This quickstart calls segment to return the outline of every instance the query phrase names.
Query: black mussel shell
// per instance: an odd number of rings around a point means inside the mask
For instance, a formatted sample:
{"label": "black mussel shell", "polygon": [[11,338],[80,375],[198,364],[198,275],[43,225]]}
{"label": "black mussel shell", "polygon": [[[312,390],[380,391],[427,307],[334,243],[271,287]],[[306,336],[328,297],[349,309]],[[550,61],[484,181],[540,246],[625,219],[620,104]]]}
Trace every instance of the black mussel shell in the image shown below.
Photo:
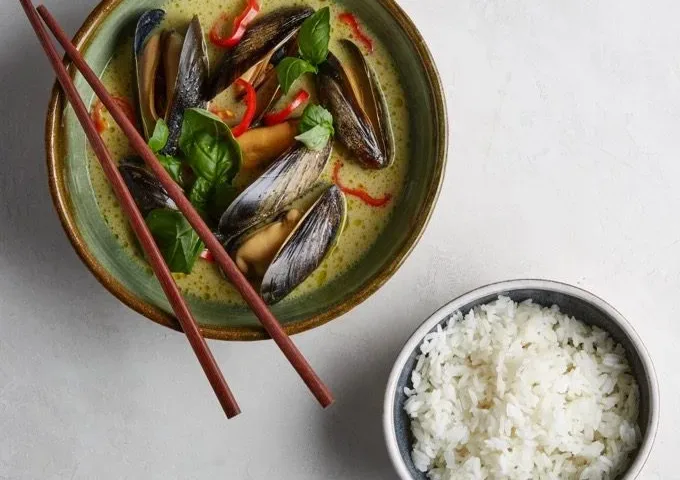
{"label": "black mussel shell", "polygon": [[178,149],[178,145],[185,110],[189,108],[205,108],[207,104],[205,100],[205,88],[209,72],[209,67],[207,51],[199,18],[195,15],[186,34],[180,57],[179,68],[171,105],[166,116],[166,121],[170,133],[166,146],[161,153],[168,155],[175,155]]}
{"label": "black mussel shell", "polygon": [[153,209],[166,208],[177,209],[176,205],[162,185],[154,175],[143,167],[139,159],[134,158],[124,160],[119,166],[119,171],[125,182],[143,216],[147,216]]}
{"label": "black mussel shell", "polygon": [[394,155],[394,139],[383,94],[376,78],[357,46],[344,39],[340,44],[348,51],[348,65],[343,65],[333,53],[329,53],[327,61],[320,66],[316,81],[320,102],[333,114],[336,138],[365,168],[378,169],[386,168],[392,163]]}
{"label": "black mussel shell", "polygon": [[344,195],[337,186],[333,185],[328,188],[308,211],[272,261],[265,274],[260,289],[263,299],[269,304],[277,303],[284,298],[316,270],[335,245],[343,229],[347,213],[346,201]]}
{"label": "black mussel shell", "polygon": [[289,204],[309,191],[316,183],[328,162],[332,149],[332,142],[329,142],[323,150],[317,151],[310,150],[298,142],[285,152],[256,180],[233,201],[221,217],[219,224],[219,231],[229,240],[233,239],[257,225],[273,218],[284,210]]}

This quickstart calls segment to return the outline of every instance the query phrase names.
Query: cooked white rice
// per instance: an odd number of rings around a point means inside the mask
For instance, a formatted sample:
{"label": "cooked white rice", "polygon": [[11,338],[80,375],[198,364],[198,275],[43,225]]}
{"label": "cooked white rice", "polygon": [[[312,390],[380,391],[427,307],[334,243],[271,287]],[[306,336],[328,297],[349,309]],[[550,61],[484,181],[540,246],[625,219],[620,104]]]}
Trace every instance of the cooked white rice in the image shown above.
{"label": "cooked white rice", "polygon": [[638,413],[638,387],[625,360],[624,349],[605,332],[562,314],[557,307],[545,308],[527,301],[519,304],[500,296],[497,301],[474,309],[466,315],[455,313],[445,325],[425,337],[412,379],[412,388],[404,389],[408,399],[404,408],[411,418],[411,429],[415,439],[412,456],[415,466],[434,480],[457,479],[614,479],[627,465],[630,454],[639,445],[640,433],[636,422]]}

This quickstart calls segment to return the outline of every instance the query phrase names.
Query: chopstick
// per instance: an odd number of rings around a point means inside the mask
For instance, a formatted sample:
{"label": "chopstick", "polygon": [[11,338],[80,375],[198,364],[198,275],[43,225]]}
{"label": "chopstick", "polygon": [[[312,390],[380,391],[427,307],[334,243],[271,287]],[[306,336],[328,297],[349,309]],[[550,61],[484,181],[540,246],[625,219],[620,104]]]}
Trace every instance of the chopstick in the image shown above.
{"label": "chopstick", "polygon": [[[155,175],[211,253],[218,264],[260,321],[264,328],[277,345],[311,391],[321,406],[325,408],[334,402],[332,394],[288,336],[262,299],[238,268],[186,197],[183,191],[172,179],[157,159],[135,127],[112,98],[97,76],[90,68],[58,23],[44,6],[40,6],[37,10],[47,26],[65,50],[67,55],[75,65],[128,138],[132,146]],[[34,27],[43,43],[44,30]],[[54,68],[65,70],[60,60],[57,65],[53,63]],[[20,0],[23,5],[30,5],[30,0]]]}
{"label": "chopstick", "polygon": [[177,317],[227,417],[232,418],[240,413],[240,409],[221,372],[191,312],[183,298],[163,257],[112,158],[89,115],[87,108],[80,97],[71,79],[35,10],[29,0],[20,1],[54,69],[58,79],[81,124],[92,147],[122,207],[125,212],[157,278]]}

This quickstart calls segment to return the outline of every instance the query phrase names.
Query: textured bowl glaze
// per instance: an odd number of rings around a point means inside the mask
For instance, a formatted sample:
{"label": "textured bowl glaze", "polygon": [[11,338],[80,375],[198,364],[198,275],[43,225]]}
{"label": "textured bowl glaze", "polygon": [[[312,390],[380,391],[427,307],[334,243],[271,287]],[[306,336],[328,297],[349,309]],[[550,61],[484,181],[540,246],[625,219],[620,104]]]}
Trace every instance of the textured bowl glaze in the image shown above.
{"label": "textured bowl glaze", "polygon": [[[443,179],[447,148],[447,121],[442,86],[430,53],[413,23],[393,0],[338,0],[340,4],[357,13],[387,46],[400,72],[410,115],[410,157],[419,161],[410,161],[404,192],[392,218],[377,242],[355,268],[311,294],[276,305],[273,310],[288,333],[292,334],[316,327],[337,317],[365,300],[393,275],[418,241],[430,217]],[[76,251],[99,281],[120,300],[155,322],[175,329],[179,327],[157,281],[122,249],[99,213],[87,170],[86,139],[59,87],[55,86],[47,116],[46,145],[51,193],[64,228]],[[75,37],[75,43],[95,72],[101,73],[112,55],[117,39],[143,10],[163,5],[163,0],[103,0],[88,18]],[[188,296],[188,302],[206,337],[227,340],[255,340],[267,337],[252,313],[244,306],[232,306]],[[80,74],[75,74],[74,79],[81,96],[89,101],[94,95]]]}
{"label": "textured bowl glaze", "polygon": [[461,296],[444,306],[425,321],[408,340],[398,357],[390,375],[385,395],[383,419],[384,433],[390,458],[401,480],[427,480],[427,476],[416,469],[411,458],[412,435],[410,429],[410,420],[404,409],[406,398],[404,387],[409,386],[411,373],[414,369],[420,346],[424,337],[446,321],[449,316],[457,311],[466,313],[474,307],[491,302],[501,295],[506,296],[517,302],[529,299],[543,306],[558,305],[561,311],[591,325],[595,325],[610,333],[613,338],[625,348],[627,358],[640,389],[640,408],[638,421],[643,440],[626,472],[618,478],[632,480],[639,475],[652,447],[658,426],[659,412],[659,392],[656,375],[650,356],[636,332],[620,313],[599,297],[573,286],[546,280],[512,280],[498,283],[483,287]]}

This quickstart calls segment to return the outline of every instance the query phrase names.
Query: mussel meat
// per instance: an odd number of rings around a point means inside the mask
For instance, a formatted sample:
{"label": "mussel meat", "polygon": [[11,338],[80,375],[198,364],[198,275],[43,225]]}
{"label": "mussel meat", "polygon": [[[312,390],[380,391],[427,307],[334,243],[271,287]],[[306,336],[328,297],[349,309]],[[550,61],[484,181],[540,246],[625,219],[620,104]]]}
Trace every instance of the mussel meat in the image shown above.
{"label": "mussel meat", "polygon": [[240,136],[237,140],[243,155],[243,161],[242,166],[246,169],[253,169],[268,165],[272,161],[276,159],[296,142],[295,137],[299,134],[297,121],[287,121],[276,125],[253,128]]}
{"label": "mussel meat", "polygon": [[234,259],[239,269],[250,278],[261,279],[265,274],[267,269],[278,252],[297,225],[302,215],[300,210],[293,208],[281,214],[278,219],[264,226],[242,240],[233,251]]}
{"label": "mussel meat", "polygon": [[134,158],[123,160],[119,166],[119,171],[125,182],[127,187],[141,212],[144,217],[154,209],[166,208],[177,209],[176,205],[158,179],[144,167],[140,160]]}
{"label": "mussel meat", "polygon": [[328,59],[320,66],[317,78],[317,87],[320,101],[333,115],[335,124],[336,138],[348,149],[350,153],[366,167],[373,169],[382,169],[390,165],[394,158],[394,140],[384,96],[376,76],[357,46],[349,40],[342,40],[340,44],[344,51],[346,60],[343,65],[333,53],[329,53]]}
{"label": "mussel meat", "polygon": [[281,8],[262,16],[251,24],[237,46],[226,55],[208,91],[208,98],[212,99],[232,85],[234,81],[257,65],[261,72],[268,70],[268,64],[275,64],[279,56],[275,54],[280,51],[294,38],[303,22],[315,12],[311,7],[296,6]]}
{"label": "mussel meat", "polygon": [[310,190],[321,175],[330,157],[333,143],[329,142],[323,150],[317,151],[310,150],[301,143],[297,142],[277,159],[264,173],[241,193],[230,205],[221,217],[219,224],[219,231],[224,235],[228,242],[248,231],[254,227],[272,219],[285,210],[290,203]]}
{"label": "mussel meat", "polygon": [[205,87],[209,69],[207,51],[200,22],[196,16],[192,20],[184,38],[175,31],[160,31],[159,27],[165,16],[165,11],[158,9],[145,12],[138,21],[134,41],[134,51],[138,107],[141,124],[146,138],[152,136],[158,118],[163,118],[168,125],[170,134],[167,144],[162,153],[172,155],[176,153],[185,108],[206,107],[205,96]]}

